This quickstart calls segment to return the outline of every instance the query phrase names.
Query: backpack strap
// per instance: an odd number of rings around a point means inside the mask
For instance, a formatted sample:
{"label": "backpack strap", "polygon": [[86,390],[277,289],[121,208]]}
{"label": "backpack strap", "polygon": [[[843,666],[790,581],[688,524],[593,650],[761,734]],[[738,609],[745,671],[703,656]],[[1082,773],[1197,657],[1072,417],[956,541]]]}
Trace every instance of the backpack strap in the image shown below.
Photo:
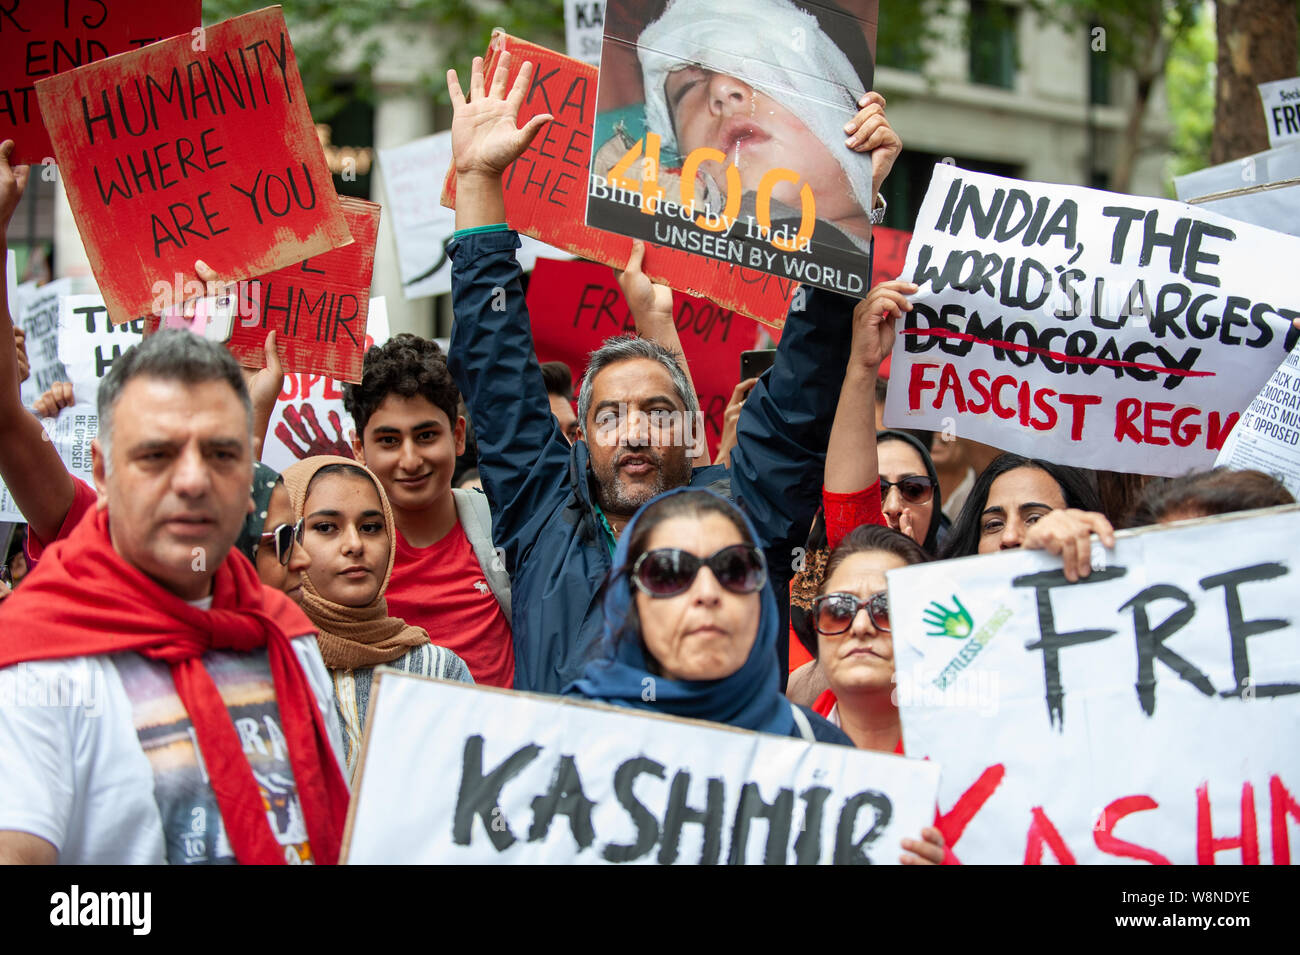
{"label": "backpack strap", "polygon": [[507,620],[513,626],[511,611],[511,588],[510,579],[502,559],[495,550],[491,534],[492,524],[490,506],[486,495],[479,490],[452,488],[458,519],[472,547],[489,587],[496,598]]}

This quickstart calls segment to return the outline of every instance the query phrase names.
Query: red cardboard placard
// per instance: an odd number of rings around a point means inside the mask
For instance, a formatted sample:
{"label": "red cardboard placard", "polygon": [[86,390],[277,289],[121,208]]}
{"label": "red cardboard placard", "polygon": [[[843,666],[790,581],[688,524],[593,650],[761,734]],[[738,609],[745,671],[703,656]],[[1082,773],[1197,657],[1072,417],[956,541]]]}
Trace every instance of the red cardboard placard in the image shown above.
{"label": "red cardboard placard", "polygon": [[[597,68],[499,31],[493,34],[486,65],[489,79],[503,50],[511,53],[510,83],[526,59],[535,64],[534,75],[519,116],[520,125],[541,112],[555,117],[536,137],[527,151],[507,169],[504,178],[507,219],[512,228],[587,259],[621,268],[627,263],[633,240],[585,225],[586,192],[591,156],[591,132],[596,106]],[[781,327],[798,283],[686,252],[648,245],[643,268],[648,276],[675,289],[709,299],[725,309],[734,310],[775,327]],[[444,184],[443,205],[455,207],[456,182],[454,164]]]}
{"label": "red cardboard placard", "polygon": [[353,243],[260,277],[256,309],[248,309],[248,323],[237,320],[228,347],[241,364],[250,367],[264,367],[263,343],[269,331],[275,330],[277,349],[286,372],[320,373],[341,381],[360,382],[365,346],[370,290],[381,208],[377,203],[351,197],[339,197]]}
{"label": "red cardboard placard", "polygon": [[272,7],[206,28],[198,51],[191,36],[178,37],[38,81],[37,92],[88,257],[114,323],[152,314],[176,275],[194,276],[194,261],[201,258],[229,282],[261,276],[351,241],[310,115],[281,9]]}
{"label": "red cardboard placard", "polygon": [[0,140],[14,139],[16,152],[10,157],[13,164],[42,163],[55,155],[42,118],[34,83],[39,79],[181,34],[190,39],[192,31],[201,26],[201,0],[87,0],[6,0],[0,3]]}

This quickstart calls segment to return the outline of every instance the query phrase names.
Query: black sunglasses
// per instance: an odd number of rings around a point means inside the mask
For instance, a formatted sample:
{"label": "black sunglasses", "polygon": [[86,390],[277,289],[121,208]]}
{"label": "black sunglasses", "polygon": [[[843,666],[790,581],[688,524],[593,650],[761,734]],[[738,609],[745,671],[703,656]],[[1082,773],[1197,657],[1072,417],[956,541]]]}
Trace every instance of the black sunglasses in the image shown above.
{"label": "black sunglasses", "polygon": [[645,552],[634,562],[631,577],[637,588],[652,598],[667,598],[683,593],[690,589],[701,566],[708,566],[720,585],[732,593],[749,594],[761,589],[768,578],[764,554],[755,546],[748,544],[736,544],[721,549],[706,559],[678,548],[663,548]]}
{"label": "black sunglasses", "polygon": [[279,524],[273,531],[261,534],[259,541],[273,539],[278,563],[286,567],[291,558],[292,548],[295,543],[299,545],[303,544],[304,526],[304,519],[300,519],[294,524]]}
{"label": "black sunglasses", "polygon": [[897,487],[904,501],[911,504],[924,504],[933,498],[934,481],[926,475],[915,475],[906,477],[897,482],[891,482],[882,477],[880,483],[882,500],[887,497],[891,488]]}
{"label": "black sunglasses", "polygon": [[865,600],[860,600],[853,594],[838,592],[817,597],[813,605],[813,616],[816,630],[823,635],[834,635],[846,632],[850,629],[859,610],[866,609],[874,627],[883,632],[890,632],[889,606],[887,593],[882,591],[871,595]]}

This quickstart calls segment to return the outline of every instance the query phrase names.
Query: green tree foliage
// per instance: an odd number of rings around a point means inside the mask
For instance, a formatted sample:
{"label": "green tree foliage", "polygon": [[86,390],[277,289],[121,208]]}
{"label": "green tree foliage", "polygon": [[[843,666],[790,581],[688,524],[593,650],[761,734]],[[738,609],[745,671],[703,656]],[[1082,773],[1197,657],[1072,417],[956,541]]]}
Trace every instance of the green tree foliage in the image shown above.
{"label": "green tree foliage", "polygon": [[1173,45],[1166,71],[1167,96],[1171,123],[1173,127],[1170,178],[1205,168],[1209,161],[1214,124],[1216,37],[1213,16],[1205,15]]}
{"label": "green tree foliage", "polygon": [[[502,27],[512,34],[557,49],[564,49],[563,3],[559,0],[308,0],[291,0],[283,5],[307,95],[315,115],[330,115],[342,105],[341,83],[346,83],[348,97],[374,102],[373,71],[391,51],[388,47],[416,29],[430,29],[442,52],[442,62],[430,62],[418,80],[438,102],[446,103],[445,70],[451,67],[466,72],[473,57],[485,52],[493,28]],[[265,7],[265,0],[203,0],[204,24],[211,24]]]}

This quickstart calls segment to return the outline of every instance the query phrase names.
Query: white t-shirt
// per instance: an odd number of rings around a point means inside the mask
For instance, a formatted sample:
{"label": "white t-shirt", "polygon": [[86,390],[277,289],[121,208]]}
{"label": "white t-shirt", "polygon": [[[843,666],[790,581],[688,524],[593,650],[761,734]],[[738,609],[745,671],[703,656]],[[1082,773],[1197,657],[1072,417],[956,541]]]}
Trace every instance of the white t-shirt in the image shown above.
{"label": "white t-shirt", "polygon": [[[61,864],[234,863],[234,859],[188,716],[174,688],[168,664],[130,652],[19,664],[0,670],[0,830],[17,830],[37,835],[56,846]],[[268,819],[290,862],[310,861],[304,822],[291,771],[266,650],[251,653],[209,652],[202,659],[228,708],[268,809]],[[337,760],[342,768],[342,743],[334,713],[332,686],[313,634],[291,641],[315,697]]]}

